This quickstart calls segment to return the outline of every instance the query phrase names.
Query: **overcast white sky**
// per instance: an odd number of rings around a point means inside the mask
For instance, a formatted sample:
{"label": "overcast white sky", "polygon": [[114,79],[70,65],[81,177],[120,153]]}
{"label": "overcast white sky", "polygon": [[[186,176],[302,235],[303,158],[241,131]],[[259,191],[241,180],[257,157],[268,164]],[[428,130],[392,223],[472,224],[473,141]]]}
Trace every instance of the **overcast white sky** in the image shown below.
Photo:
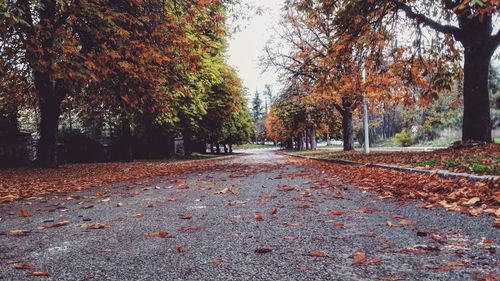
{"label": "overcast white sky", "polygon": [[261,7],[263,12],[261,15],[253,15],[253,18],[246,25],[243,30],[233,35],[229,41],[228,60],[229,64],[237,69],[240,77],[251,95],[257,90],[262,91],[265,84],[269,84],[273,86],[274,95],[282,87],[278,80],[278,75],[275,73],[266,73],[262,74],[262,70],[259,66],[260,58],[265,54],[263,50],[267,42],[273,34],[272,27],[277,25],[280,19],[281,8],[284,4],[284,0],[242,0],[245,2]]}

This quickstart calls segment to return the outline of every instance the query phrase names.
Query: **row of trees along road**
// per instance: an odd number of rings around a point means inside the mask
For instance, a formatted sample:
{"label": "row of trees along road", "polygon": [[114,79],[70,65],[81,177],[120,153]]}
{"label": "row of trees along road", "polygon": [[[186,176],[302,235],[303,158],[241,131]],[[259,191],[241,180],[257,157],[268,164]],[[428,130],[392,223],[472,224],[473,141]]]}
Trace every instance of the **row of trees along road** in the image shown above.
{"label": "row of trees along road", "polygon": [[[281,27],[278,31],[280,39],[279,43],[271,43],[267,48],[266,60],[269,66],[281,71],[289,89],[288,93],[299,91],[295,100],[275,103],[267,125],[269,133],[277,138],[297,139],[301,133],[300,124],[286,124],[292,120],[291,115],[282,116],[280,107],[289,106],[292,101],[299,107],[306,108],[303,113],[334,108],[341,120],[345,151],[353,149],[353,114],[365,99],[370,101],[372,113],[390,104],[417,105],[425,106],[431,103],[441,91],[450,91],[458,82],[463,81],[463,96],[456,102],[463,102],[464,113],[462,131],[463,141],[492,141],[489,94],[488,89],[488,72],[491,59],[500,42],[500,31],[494,32],[493,24],[498,18],[499,1],[467,0],[420,1],[404,0],[392,0],[372,1],[367,0],[343,1],[289,0],[285,8]],[[326,125],[323,119],[302,118],[313,122],[315,128],[330,129],[333,125]]]}
{"label": "row of trees along road", "polygon": [[238,143],[249,138],[253,131],[240,80],[233,69],[227,66],[224,60],[227,32],[225,24],[228,7],[233,7],[234,1],[207,0],[203,1],[166,1],[156,0],[134,1],[91,1],[20,0],[0,2],[0,110],[2,115],[14,121],[22,112],[33,111],[39,121],[40,136],[37,162],[44,167],[57,167],[57,138],[62,113],[78,120],[80,124],[112,123],[121,133],[124,140],[130,139],[132,134],[141,134],[145,136],[183,134],[188,154],[200,140],[214,144],[223,143]]}

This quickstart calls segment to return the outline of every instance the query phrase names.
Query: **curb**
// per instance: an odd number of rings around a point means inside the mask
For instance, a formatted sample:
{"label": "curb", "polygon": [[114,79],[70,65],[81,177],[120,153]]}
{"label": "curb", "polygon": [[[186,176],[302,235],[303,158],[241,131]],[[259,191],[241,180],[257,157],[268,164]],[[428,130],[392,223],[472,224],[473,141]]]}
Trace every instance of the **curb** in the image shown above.
{"label": "curb", "polygon": [[362,166],[380,168],[391,170],[395,170],[399,171],[415,173],[426,174],[434,174],[444,178],[465,178],[473,182],[483,182],[485,181],[490,182],[500,181],[500,176],[480,175],[476,175],[464,173],[458,173],[452,172],[445,170],[425,170],[395,165],[381,164],[362,163],[348,160],[336,159],[326,159],[315,157],[290,154],[292,153],[283,152],[285,155],[299,158],[333,163],[349,165],[358,166]]}

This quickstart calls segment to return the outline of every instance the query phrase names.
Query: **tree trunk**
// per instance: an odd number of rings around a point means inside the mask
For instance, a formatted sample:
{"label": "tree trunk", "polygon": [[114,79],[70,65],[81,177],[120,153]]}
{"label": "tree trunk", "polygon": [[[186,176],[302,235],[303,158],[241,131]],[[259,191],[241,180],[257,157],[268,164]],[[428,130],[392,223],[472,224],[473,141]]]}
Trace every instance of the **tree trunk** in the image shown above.
{"label": "tree trunk", "polygon": [[61,102],[62,102],[60,98],[56,97],[56,93],[44,93],[45,98],[40,98],[40,111],[41,115],[40,128],[40,138],[38,148],[37,162],[40,167],[49,168],[56,168],[58,164],[57,151],[57,137]]}
{"label": "tree trunk", "polygon": [[228,152],[227,144],[223,144],[224,153],[227,154]]}
{"label": "tree trunk", "polygon": [[233,144],[231,143],[229,143],[229,153],[233,153]]}
{"label": "tree trunk", "polygon": [[464,110],[462,134],[462,141],[473,141],[492,142],[490,107],[488,87],[488,76],[490,60],[493,52],[486,47],[483,47],[483,42],[479,41],[471,46],[465,48],[464,79]]}
{"label": "tree trunk", "polygon": [[216,143],[216,153],[219,154],[221,153],[220,144],[218,143]]}
{"label": "tree trunk", "polygon": [[316,130],[313,126],[310,131],[310,142],[311,150],[316,150],[317,148],[316,134]]}
{"label": "tree trunk", "polygon": [[215,152],[214,144],[212,141],[210,144],[210,150],[211,154],[214,154]]}
{"label": "tree trunk", "polygon": [[342,117],[343,139],[343,147],[344,151],[347,151],[354,150],[353,131],[353,116],[352,112],[348,110],[343,110],[345,111],[341,112]]}
{"label": "tree trunk", "polygon": [[122,121],[122,133],[123,143],[122,160],[126,162],[130,162],[133,160],[132,151],[132,139],[131,132],[130,123],[127,117],[123,117],[125,118]]}

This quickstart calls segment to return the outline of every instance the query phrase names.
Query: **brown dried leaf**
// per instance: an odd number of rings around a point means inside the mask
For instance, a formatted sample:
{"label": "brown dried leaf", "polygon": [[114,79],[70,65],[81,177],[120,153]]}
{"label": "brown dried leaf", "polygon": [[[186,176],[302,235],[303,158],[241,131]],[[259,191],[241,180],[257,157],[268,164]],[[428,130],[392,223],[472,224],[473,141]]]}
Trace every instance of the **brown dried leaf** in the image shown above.
{"label": "brown dried leaf", "polygon": [[306,256],[315,257],[319,257],[332,258],[333,260],[334,256],[330,255],[323,251],[315,251],[311,252],[304,254]]}
{"label": "brown dried leaf", "polygon": [[36,272],[32,272],[31,274],[32,276],[43,277],[47,277],[51,275],[46,271],[34,271]]}

